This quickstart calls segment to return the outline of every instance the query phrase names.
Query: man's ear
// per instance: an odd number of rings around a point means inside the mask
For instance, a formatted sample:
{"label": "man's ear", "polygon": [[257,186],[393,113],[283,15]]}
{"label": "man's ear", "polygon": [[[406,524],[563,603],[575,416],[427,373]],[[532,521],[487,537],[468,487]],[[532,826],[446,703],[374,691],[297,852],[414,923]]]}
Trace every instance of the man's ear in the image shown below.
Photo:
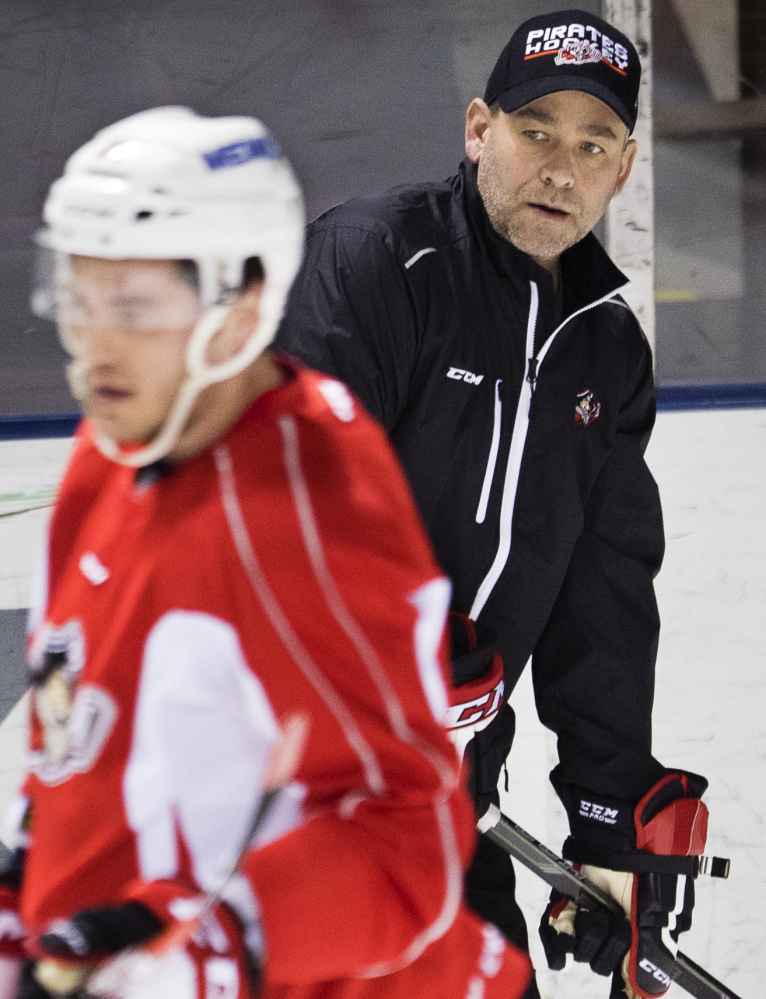
{"label": "man's ear", "polygon": [[238,295],[232,309],[233,319],[233,347],[235,352],[239,352],[245,345],[258,323],[260,316],[260,305],[263,288],[263,283],[259,281],[252,281],[247,288]]}
{"label": "man's ear", "polygon": [[239,293],[234,301],[221,329],[212,337],[206,355],[208,363],[215,364],[228,360],[242,350],[256,327],[260,317],[260,303],[263,283],[255,281],[244,291]]}
{"label": "man's ear", "polygon": [[465,150],[468,157],[474,164],[478,163],[486,143],[487,132],[491,119],[491,113],[487,104],[481,98],[474,98],[466,110],[465,141]]}
{"label": "man's ear", "polygon": [[624,187],[630,175],[637,151],[637,144],[634,139],[630,139],[627,143],[622,153],[620,168],[614,190],[612,196],[613,198],[620,194]]}

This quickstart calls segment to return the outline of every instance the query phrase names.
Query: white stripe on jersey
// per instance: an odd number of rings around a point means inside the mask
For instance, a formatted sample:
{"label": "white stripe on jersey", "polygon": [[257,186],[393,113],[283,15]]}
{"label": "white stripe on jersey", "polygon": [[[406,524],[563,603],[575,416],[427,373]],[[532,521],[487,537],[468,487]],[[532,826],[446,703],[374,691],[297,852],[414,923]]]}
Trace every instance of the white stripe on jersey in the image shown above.
{"label": "white stripe on jersey", "polygon": [[214,450],[214,457],[218,474],[222,501],[232,538],[244,569],[254,592],[276,632],[299,669],[337,720],[347,741],[360,760],[368,787],[374,795],[383,795],[386,790],[384,778],[375,754],[364,738],[349,709],[327,678],[315,663],[299,638],[268,584],[256,555],[242,512],[236,490],[231,455],[227,446],[221,445]]}
{"label": "white stripe on jersey", "polygon": [[[457,785],[458,769],[455,759],[450,760],[410,728],[395,689],[375,649],[347,607],[328,568],[311,501],[309,489],[301,466],[297,424],[294,418],[284,415],[277,420],[283,437],[283,456],[306,548],[314,573],[333,616],[355,648],[365,669],[378,690],[386,709],[391,727],[399,739],[415,749],[430,762],[440,778],[441,790],[435,794],[434,805],[444,858],[446,889],[441,912],[433,924],[425,929],[398,958],[361,969],[358,974],[364,977],[379,977],[390,974],[415,960],[430,943],[444,935],[453,923],[458,911],[462,895],[463,877],[454,824],[447,799]],[[444,623],[449,602],[449,583],[445,578],[428,583],[441,582],[441,616]],[[411,598],[417,608],[417,598],[414,593]],[[417,639],[413,635],[413,648]]]}

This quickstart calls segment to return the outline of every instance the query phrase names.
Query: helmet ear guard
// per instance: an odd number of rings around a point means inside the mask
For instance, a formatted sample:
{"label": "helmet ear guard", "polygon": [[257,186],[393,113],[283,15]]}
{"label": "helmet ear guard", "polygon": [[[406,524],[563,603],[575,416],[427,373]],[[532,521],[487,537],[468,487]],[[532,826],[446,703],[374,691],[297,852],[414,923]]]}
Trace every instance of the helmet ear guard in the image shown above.
{"label": "helmet ear guard", "polygon": [[[177,442],[200,392],[208,386],[234,377],[246,369],[271,342],[281,319],[289,289],[301,262],[304,219],[301,193],[289,165],[265,127],[253,117],[204,118],[185,108],[159,108],[136,114],[101,131],[69,159],[62,177],[53,184],[44,207],[45,229],[36,237],[39,244],[56,252],[60,276],[71,254],[114,259],[161,259],[192,260],[197,266],[200,297],[206,309],[190,336],[186,352],[187,377],[159,434],[139,450],[128,450],[101,434],[95,441],[106,457],[135,468],[163,458]],[[236,355],[214,365],[206,361],[208,346],[225,321],[244,280],[247,259],[259,257],[264,271],[259,323]],[[83,397],[83,368],[65,328],[60,325],[61,340],[74,359],[67,372],[74,396]],[[45,315],[50,311],[46,295],[37,289],[31,301],[34,312]]]}

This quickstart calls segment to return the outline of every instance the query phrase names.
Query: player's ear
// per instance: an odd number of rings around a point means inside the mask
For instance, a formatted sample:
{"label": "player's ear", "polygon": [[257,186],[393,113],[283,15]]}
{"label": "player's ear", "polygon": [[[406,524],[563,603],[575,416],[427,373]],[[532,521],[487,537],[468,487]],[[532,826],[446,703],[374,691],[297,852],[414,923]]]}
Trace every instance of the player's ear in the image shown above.
{"label": "player's ear", "polygon": [[260,317],[260,304],[263,287],[261,280],[250,283],[246,288],[238,293],[221,328],[210,341],[206,356],[208,363],[213,364],[221,363],[238,354],[245,346],[257,325]]}
{"label": "player's ear", "polygon": [[492,116],[489,106],[481,98],[475,98],[469,105],[466,111],[465,140],[465,150],[468,157],[474,164],[478,163],[486,143],[487,132]]}
{"label": "player's ear", "polygon": [[630,175],[637,151],[637,144],[635,139],[629,139],[626,144],[622,152],[619,172],[612,198],[621,193]]}
{"label": "player's ear", "polygon": [[260,305],[263,288],[263,281],[253,281],[248,284],[246,288],[239,293],[232,308],[233,330],[232,353],[237,353],[244,347],[258,323],[260,316]]}
{"label": "player's ear", "polygon": [[248,282],[247,287],[240,291],[237,296],[236,303],[241,310],[251,312],[260,310],[260,302],[264,284],[262,280]]}

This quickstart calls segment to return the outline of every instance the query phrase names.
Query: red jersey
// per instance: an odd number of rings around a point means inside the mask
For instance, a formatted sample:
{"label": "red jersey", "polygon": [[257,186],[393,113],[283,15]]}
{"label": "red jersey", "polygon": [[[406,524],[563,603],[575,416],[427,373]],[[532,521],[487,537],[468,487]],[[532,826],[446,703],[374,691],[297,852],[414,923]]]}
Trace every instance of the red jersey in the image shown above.
{"label": "red jersey", "polygon": [[286,383],[264,394],[214,446],[180,466],[137,472],[104,459],[91,440],[87,424],[80,429],[50,525],[44,609],[31,619],[30,668],[33,682],[30,768],[31,830],[22,891],[22,916],[31,933],[82,908],[120,901],[131,882],[191,874],[204,889],[211,886],[246,828],[257,800],[267,746],[280,717],[299,709],[312,724],[290,807],[283,807],[268,842],[249,852],[243,865],[244,908],[258,913],[265,942],[266,996],[465,996],[482,960],[523,987],[526,965],[462,908],[462,874],[473,845],[473,811],[459,784],[459,764],[441,726],[447,709],[442,636],[450,589],[434,562],[401,471],[381,431],[340,383],[310,372],[286,370]]}

